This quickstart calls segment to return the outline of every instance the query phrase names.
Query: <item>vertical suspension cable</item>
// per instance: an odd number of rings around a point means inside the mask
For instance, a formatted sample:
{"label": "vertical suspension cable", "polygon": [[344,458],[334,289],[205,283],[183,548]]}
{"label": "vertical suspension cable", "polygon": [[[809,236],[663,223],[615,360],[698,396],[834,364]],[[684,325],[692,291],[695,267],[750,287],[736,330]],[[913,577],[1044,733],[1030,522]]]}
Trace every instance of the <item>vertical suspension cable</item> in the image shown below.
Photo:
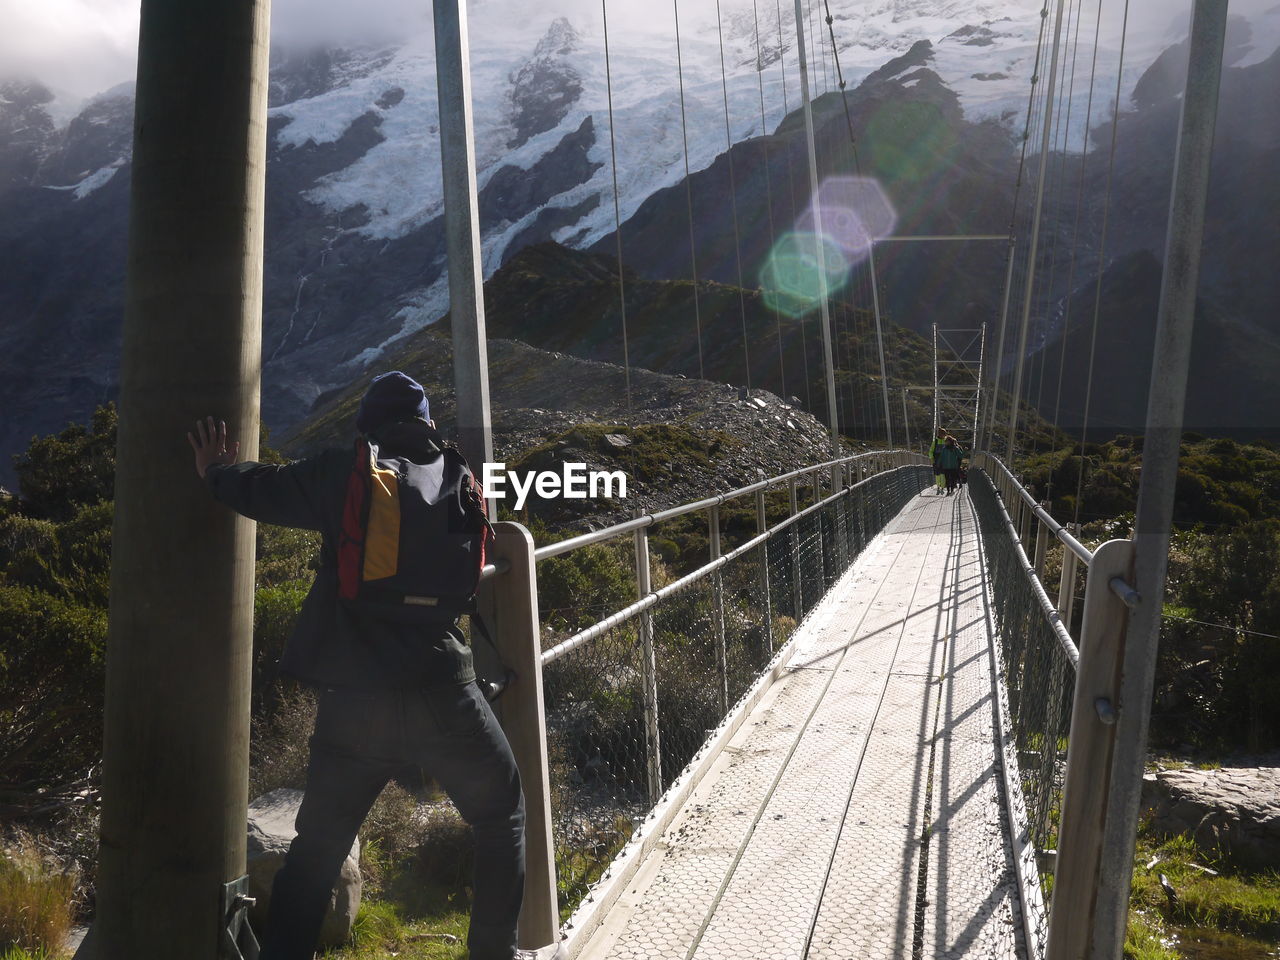
{"label": "vertical suspension cable", "polygon": [[1129,0],[1125,0],[1115,98],[1113,108],[1111,139],[1106,179],[1099,247],[1097,274],[1085,398],[1081,432],[1081,458],[1078,476],[1073,522],[1079,524],[1086,459],[1084,454],[1087,437],[1095,361],[1102,283],[1105,266],[1105,254],[1119,119],[1119,106],[1121,95],[1129,6]]}
{"label": "vertical suspension cable", "polygon": [[[771,167],[763,85],[763,65],[760,36],[760,25],[758,11],[758,0],[752,0],[755,33],[756,63],[760,107],[762,144],[764,151],[766,171],[766,205],[771,249],[776,243],[771,180]],[[781,312],[775,311],[776,328],[781,382],[781,396],[785,400],[787,396],[785,358],[781,326]]]}
{"label": "vertical suspension cable", "polygon": [[1053,88],[1056,78],[1059,45],[1060,41],[1064,0],[1058,0],[1053,39],[1050,52],[1049,87],[1045,95],[1045,120],[1043,126],[1036,194],[1029,245],[1027,278],[1019,334],[1018,351],[1013,394],[1014,402],[1007,431],[1012,459],[1016,453],[1024,363],[1031,308],[1034,291],[1034,275],[1037,262],[1037,253],[1049,148],[1050,120],[1049,113],[1053,105]]}
{"label": "vertical suspension cable", "polygon": [[[988,445],[994,450],[993,440],[997,418],[1001,385],[1005,379],[1004,368],[1007,321],[1007,308],[1012,296],[1014,285],[1021,274],[1016,270],[1018,238],[1017,226],[1019,202],[1025,173],[1027,148],[1030,141],[1043,47],[1047,26],[1048,9],[1047,4],[1042,10],[1028,98],[1028,105],[1021,142],[1020,154],[1010,221],[1007,271],[1008,275],[994,365],[992,395],[984,434],[988,440]],[[1011,449],[1006,435],[1006,455],[1011,456]],[[1017,402],[1010,396],[1010,403]]]}
{"label": "vertical suspension cable", "polygon": [[[1062,390],[1070,328],[1071,292],[1074,288],[1088,151],[1093,98],[1096,78],[1097,56],[1099,44],[1102,0],[1098,0],[1089,84],[1081,148],[1080,166],[1067,283],[1068,297],[1065,304],[1053,422],[1055,439],[1059,428],[1060,420]],[[1045,497],[1052,498],[1052,474]],[[1080,26],[1077,22],[1077,35]]]}
{"label": "vertical suspension cable", "polygon": [[[797,321],[801,336],[801,341],[806,410],[812,413],[813,407],[810,374],[808,359],[808,333],[805,319],[802,315]],[[780,0],[776,0],[776,11],[778,31],[780,76],[784,111],[784,119],[790,113],[788,100],[785,67],[785,48]],[[784,157],[786,164],[793,223],[799,214],[793,167],[791,160],[791,148],[789,143],[785,143]]]}
{"label": "vertical suspension cable", "polygon": [[[888,376],[885,355],[884,335],[879,306],[879,288],[875,261],[874,238],[867,247],[867,260],[879,358],[882,404],[886,443],[893,446],[892,427],[892,411],[889,397]],[[823,0],[826,25],[829,33],[835,74],[848,129],[851,154],[855,173],[861,178],[862,173],[847,95],[847,90],[839,60],[829,0]]]}
{"label": "vertical suspension cable", "polygon": [[629,415],[631,411],[631,386],[625,293],[625,284],[623,272],[622,245],[616,151],[615,124],[612,100],[610,60],[607,19],[607,0],[601,0],[604,29],[604,42],[611,153],[616,245],[618,265],[618,279],[620,302],[627,406]]}
{"label": "vertical suspension cable", "polygon": [[[1054,287],[1057,274],[1058,250],[1061,241],[1062,213],[1061,196],[1065,179],[1066,159],[1069,142],[1080,25],[1083,4],[1070,0],[1067,13],[1067,34],[1071,33],[1072,13],[1076,14],[1075,31],[1072,46],[1069,84],[1067,78],[1068,66],[1064,55],[1053,139],[1053,146],[1059,157],[1053,177],[1051,207],[1057,214],[1057,227],[1052,234],[1047,281],[1044,294],[1044,321],[1039,332],[1038,368],[1035,409],[1037,416],[1043,419],[1043,392],[1048,364],[1047,327],[1053,307]],[[1039,433],[1032,435],[1032,455],[1038,452]],[[1050,443],[1056,447],[1056,438],[1050,437]],[[1065,98],[1066,110],[1061,107]],[[1049,484],[1051,488],[1052,476],[1051,470]],[[1066,300],[1071,294],[1068,288]]]}
{"label": "vertical suspension cable", "polygon": [[689,229],[690,254],[699,369],[699,378],[706,380],[701,336],[700,299],[698,283],[695,234],[687,128],[687,118],[683,80],[682,57],[678,9],[679,0],[673,0],[681,117],[681,122]]}
{"label": "vertical suspension cable", "polygon": [[743,338],[745,373],[745,382],[747,389],[751,390],[751,378],[749,344],[745,306],[745,295],[742,269],[739,224],[736,197],[736,181],[732,151],[733,147],[727,91],[727,74],[725,64],[723,34],[720,9],[720,0],[716,0],[716,9],[723,91],[728,164],[730,184],[732,215],[734,230],[734,245]]}

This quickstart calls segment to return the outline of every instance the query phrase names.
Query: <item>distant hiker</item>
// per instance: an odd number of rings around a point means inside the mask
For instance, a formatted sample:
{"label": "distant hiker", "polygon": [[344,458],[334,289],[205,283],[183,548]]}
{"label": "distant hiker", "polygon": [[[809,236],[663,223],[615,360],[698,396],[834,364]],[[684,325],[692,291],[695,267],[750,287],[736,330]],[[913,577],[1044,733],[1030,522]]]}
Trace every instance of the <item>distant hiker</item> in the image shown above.
{"label": "distant hiker", "polygon": [[936,489],[935,495],[942,495],[944,491],[945,475],[939,461],[939,453],[945,445],[946,435],[945,431],[939,427],[929,449]]}
{"label": "distant hiker", "polygon": [[947,436],[944,444],[939,451],[936,462],[943,472],[946,484],[946,494],[951,495],[957,486],[963,457],[963,451],[953,437]]}
{"label": "distant hiker", "polygon": [[[459,455],[446,447],[432,420],[422,386],[398,370],[375,378],[364,395],[354,424],[360,435],[353,449],[331,449],[285,466],[235,462],[239,443],[228,444],[226,425],[209,418],[188,435],[197,468],[215,498],[243,515],[264,522],[322,532],[321,564],[280,662],[282,671],[319,690],[319,704],[296,836],[273,886],[261,960],[312,960],[321,923],[339,870],[372,804],[390,779],[435,778],[473,829],[475,848],[473,905],[468,943],[473,960],[510,960],[516,956],[516,926],[522,900],[525,868],[524,799],[512,751],[475,679],[471,652],[457,626],[456,594],[474,592],[485,535],[481,502]],[[397,566],[417,565],[417,576],[453,583],[437,597],[393,593]],[[452,512],[446,517],[418,487],[429,487]],[[431,570],[440,557],[457,555],[449,570]],[[370,598],[370,579],[383,591]],[[431,550],[412,553],[419,542]]]}

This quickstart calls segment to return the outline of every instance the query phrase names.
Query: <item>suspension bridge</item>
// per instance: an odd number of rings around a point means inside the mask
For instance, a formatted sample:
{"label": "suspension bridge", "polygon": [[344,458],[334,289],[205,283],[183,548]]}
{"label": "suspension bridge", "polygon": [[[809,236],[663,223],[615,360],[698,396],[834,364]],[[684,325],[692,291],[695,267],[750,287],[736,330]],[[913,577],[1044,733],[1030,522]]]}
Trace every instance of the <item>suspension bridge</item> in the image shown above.
{"label": "suspension bridge", "polygon": [[[1010,230],[989,236],[864,236],[865,284],[878,337],[875,356],[833,356],[832,313],[849,307],[833,290],[843,254],[825,245],[805,50],[818,42],[843,96],[835,22],[796,3],[792,36],[801,82],[812,231],[774,276],[774,308],[819,320],[832,447],[814,451],[813,464],[600,530],[539,546],[519,524],[502,522],[480,596],[502,657],[521,677],[499,704],[526,790],[529,869],[519,936],[523,948],[584,958],[1118,957],[1123,938],[1170,520],[1226,3],[1196,0],[1178,151],[1136,536],[1088,548],[1017,479],[1034,371],[1026,367],[1032,320],[1058,258],[1039,249],[1045,186],[1070,187],[1053,149],[1070,138],[1060,109],[1080,51],[1081,6],[1060,0],[1043,10]],[[241,425],[247,457],[256,454],[267,27],[264,3],[200,4],[198,14],[144,2],[120,435],[97,920],[83,956],[250,957],[244,853],[253,526],[193,496],[186,453],[163,444],[212,409]],[[1003,309],[980,329],[934,328],[931,426],[949,429],[970,444],[969,481],[952,496],[936,490],[926,458],[895,441],[875,265],[875,245],[900,241],[1005,243]],[[492,461],[464,7],[442,0],[434,5],[460,446],[473,463]],[[539,580],[584,551],[606,551],[634,580],[635,601],[568,628],[540,617]],[[841,362],[878,386],[884,449],[846,456],[840,434],[869,434],[874,395],[841,398],[834,374]],[[706,530],[708,555],[687,569],[653,561],[650,540],[674,528]],[[216,171],[195,204],[180,159],[194,152]],[[622,237],[615,172],[622,347],[627,343]],[[755,515],[752,531],[723,523],[726,510]],[[174,528],[203,545],[174,556]],[[157,901],[139,910],[136,893],[145,877]],[[754,370],[741,303],[745,377]],[[176,675],[187,679],[183,697],[161,696]],[[742,242],[734,216],[734,256],[741,273]],[[689,202],[691,271],[699,271]],[[912,426],[904,386],[902,429]]]}

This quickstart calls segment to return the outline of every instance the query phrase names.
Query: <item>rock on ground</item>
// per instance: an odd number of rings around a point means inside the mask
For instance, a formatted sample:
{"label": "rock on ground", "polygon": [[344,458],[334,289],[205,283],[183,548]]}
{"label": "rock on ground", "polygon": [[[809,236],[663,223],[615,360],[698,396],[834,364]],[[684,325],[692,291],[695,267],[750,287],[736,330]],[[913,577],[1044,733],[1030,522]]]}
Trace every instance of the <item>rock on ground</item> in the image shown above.
{"label": "rock on ground", "polygon": [[[250,921],[256,932],[264,930],[270,901],[272,880],[282,865],[290,843],[296,834],[294,824],[303,796],[303,791],[281,788],[262,795],[249,804],[247,869],[249,880],[249,895],[256,898],[257,902],[250,912]],[[362,880],[359,868],[359,841],[357,837],[343,864],[321,929],[320,946],[337,946],[349,941],[361,898]]]}
{"label": "rock on ground", "polygon": [[1280,766],[1228,767],[1215,770],[1184,769],[1159,771],[1144,778],[1143,805],[1152,818],[1151,827],[1160,835],[1191,834],[1199,848],[1207,853],[1227,852],[1243,865],[1259,869],[1274,869],[1280,862]]}

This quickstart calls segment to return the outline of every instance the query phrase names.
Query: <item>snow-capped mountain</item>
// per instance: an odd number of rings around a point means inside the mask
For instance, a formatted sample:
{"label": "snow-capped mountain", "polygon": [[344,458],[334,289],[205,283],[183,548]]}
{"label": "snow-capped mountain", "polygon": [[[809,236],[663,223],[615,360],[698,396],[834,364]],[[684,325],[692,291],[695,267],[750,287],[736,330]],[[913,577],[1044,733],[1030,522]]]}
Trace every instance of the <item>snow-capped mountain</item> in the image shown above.
{"label": "snow-capped mountain", "polygon": [[[736,0],[603,8],[575,0],[474,0],[470,10],[471,69],[486,275],[530,243],[551,239],[579,249],[602,243],[653,199],[693,175],[716,179],[728,147],[772,134],[800,102],[794,3]],[[264,320],[264,413],[276,428],[296,423],[324,391],[349,379],[390,344],[440,317],[447,308],[433,46],[429,18],[393,44],[275,50],[272,63]],[[64,127],[52,118],[67,107],[36,81],[0,85],[0,309],[5,317],[0,358],[0,450],[20,449],[31,434],[79,417],[114,390],[123,284],[132,96],[127,84],[94,98]],[[951,97],[964,121],[1001,130],[1002,151],[1010,158],[1024,119],[1040,40],[1054,27],[1037,0],[831,0],[830,10],[841,71],[850,91],[871,75],[907,98]],[[1083,146],[1094,29],[1089,10],[1066,17],[1058,87],[1075,120],[1054,137],[1058,146]],[[1152,63],[1186,33],[1185,11],[1169,11],[1127,37],[1121,108]],[[839,89],[824,6],[802,0],[813,96]],[[1240,66],[1265,59],[1280,41],[1280,10],[1257,1],[1228,60]],[[1119,60],[1118,31],[1102,25],[1090,126],[1109,116]],[[749,150],[739,162],[744,191],[752,188]],[[753,287],[759,263],[746,263],[743,282]],[[737,282],[713,264],[703,276]],[[889,197],[906,208],[917,198]]]}

